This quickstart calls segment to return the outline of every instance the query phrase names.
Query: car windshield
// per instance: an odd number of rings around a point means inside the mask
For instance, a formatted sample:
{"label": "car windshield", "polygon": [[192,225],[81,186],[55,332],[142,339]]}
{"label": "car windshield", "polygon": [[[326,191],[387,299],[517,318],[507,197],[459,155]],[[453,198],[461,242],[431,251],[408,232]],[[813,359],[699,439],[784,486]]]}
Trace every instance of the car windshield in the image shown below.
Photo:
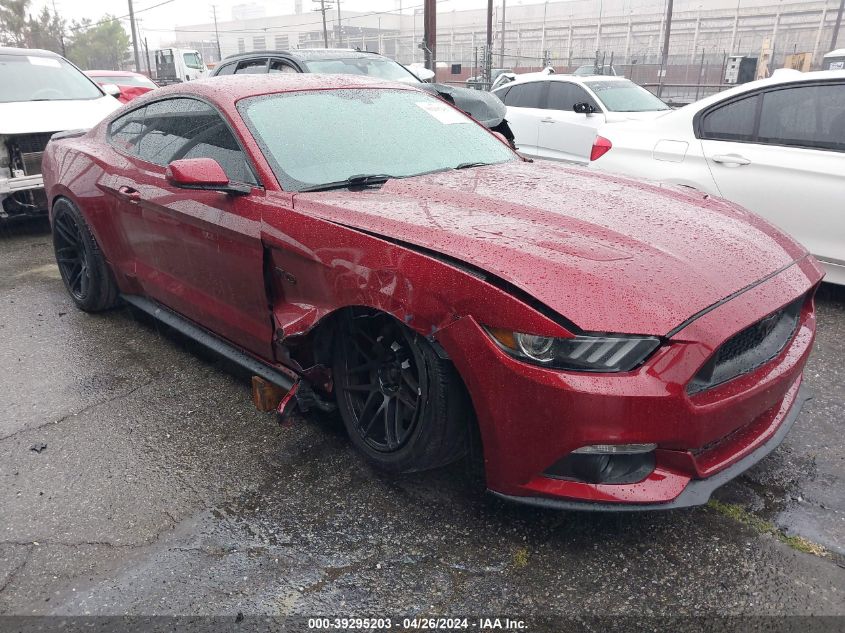
{"label": "car windshield", "polygon": [[612,81],[589,81],[585,83],[596,95],[609,111],[620,112],[642,112],[670,110],[669,106],[644,88],[630,81],[621,79]]}
{"label": "car windshield", "polygon": [[195,52],[191,52],[187,53],[183,53],[183,59],[185,64],[188,68],[197,69],[202,69],[202,63],[199,54]]}
{"label": "car windshield", "polygon": [[239,103],[238,108],[271,165],[280,183],[286,190],[297,191],[364,175],[387,175],[395,179],[478,164],[493,164],[516,160],[515,154],[505,145],[470,118],[435,97],[413,90],[369,89],[341,89],[284,93],[249,98]]}
{"label": "car windshield", "polygon": [[142,76],[108,76],[103,75],[93,77],[98,83],[103,84],[111,83],[117,85],[153,88],[158,86],[149,79]]}
{"label": "car windshield", "polygon": [[102,92],[81,72],[62,58],[54,57],[0,54],[0,103],[18,102],[97,99],[103,96]]}
{"label": "car windshield", "polygon": [[308,72],[316,74],[352,74],[372,76],[383,79],[408,83],[419,83],[419,79],[408,70],[398,63],[388,59],[373,57],[365,57],[361,58],[308,60],[304,64]]}

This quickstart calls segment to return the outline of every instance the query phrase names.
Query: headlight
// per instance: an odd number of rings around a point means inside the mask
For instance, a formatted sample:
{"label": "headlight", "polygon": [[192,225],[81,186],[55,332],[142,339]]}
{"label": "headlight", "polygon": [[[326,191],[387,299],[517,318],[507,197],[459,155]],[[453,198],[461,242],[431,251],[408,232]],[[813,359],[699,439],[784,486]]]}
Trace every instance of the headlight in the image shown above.
{"label": "headlight", "polygon": [[642,363],[660,344],[660,339],[655,337],[620,335],[580,335],[569,338],[553,338],[523,333],[497,328],[488,328],[488,334],[510,355],[524,361],[557,369],[593,372],[623,372],[632,370]]}

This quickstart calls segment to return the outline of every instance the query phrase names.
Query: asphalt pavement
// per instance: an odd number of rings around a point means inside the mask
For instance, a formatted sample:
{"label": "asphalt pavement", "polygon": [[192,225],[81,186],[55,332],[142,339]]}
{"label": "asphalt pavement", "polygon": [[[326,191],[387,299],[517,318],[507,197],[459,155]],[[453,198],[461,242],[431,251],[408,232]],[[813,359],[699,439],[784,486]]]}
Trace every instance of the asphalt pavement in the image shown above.
{"label": "asphalt pavement", "polygon": [[845,289],[824,286],[818,300],[819,334],[805,377],[815,394],[782,446],[743,477],[721,489],[709,506],[690,510],[610,515],[548,511],[509,505],[479,491],[465,464],[414,476],[389,478],[367,467],[333,423],[302,418],[280,428],[273,414],[257,412],[251,403],[249,377],[145,317],[124,308],[95,316],[75,310],[61,283],[45,225],[36,222],[0,230],[0,615],[243,614],[384,616],[493,614],[514,617],[608,615],[845,615]]}

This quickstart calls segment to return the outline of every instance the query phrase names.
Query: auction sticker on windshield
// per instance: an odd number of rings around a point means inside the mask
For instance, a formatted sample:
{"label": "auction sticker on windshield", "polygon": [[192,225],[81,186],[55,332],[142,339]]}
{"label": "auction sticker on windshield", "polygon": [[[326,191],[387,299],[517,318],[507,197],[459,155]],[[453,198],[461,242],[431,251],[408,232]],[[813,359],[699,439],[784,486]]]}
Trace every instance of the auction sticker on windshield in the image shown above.
{"label": "auction sticker on windshield", "polygon": [[443,124],[452,124],[469,123],[469,119],[453,108],[444,103],[434,102],[416,102],[416,105],[428,113]]}
{"label": "auction sticker on windshield", "polygon": [[56,59],[45,57],[27,56],[27,59],[30,64],[60,68],[61,66],[60,62]]}

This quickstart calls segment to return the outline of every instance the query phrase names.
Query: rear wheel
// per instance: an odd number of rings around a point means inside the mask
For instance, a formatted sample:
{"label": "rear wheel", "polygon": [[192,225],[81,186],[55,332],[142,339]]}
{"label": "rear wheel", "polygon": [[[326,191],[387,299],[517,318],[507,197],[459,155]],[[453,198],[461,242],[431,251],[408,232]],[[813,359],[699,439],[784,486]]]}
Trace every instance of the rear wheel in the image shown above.
{"label": "rear wheel", "polygon": [[55,256],[62,279],[68,292],[75,303],[82,310],[93,312],[109,309],[117,303],[118,290],[107,263],[89,227],[78,208],[67,199],[61,198],[53,204],[53,220],[52,227]]}
{"label": "rear wheel", "polygon": [[394,473],[419,471],[443,465],[460,458],[466,451],[470,409],[466,392],[452,365],[438,356],[430,343],[389,315],[366,313],[345,314],[335,341],[334,382],[340,414],[352,442],[377,467]]}

